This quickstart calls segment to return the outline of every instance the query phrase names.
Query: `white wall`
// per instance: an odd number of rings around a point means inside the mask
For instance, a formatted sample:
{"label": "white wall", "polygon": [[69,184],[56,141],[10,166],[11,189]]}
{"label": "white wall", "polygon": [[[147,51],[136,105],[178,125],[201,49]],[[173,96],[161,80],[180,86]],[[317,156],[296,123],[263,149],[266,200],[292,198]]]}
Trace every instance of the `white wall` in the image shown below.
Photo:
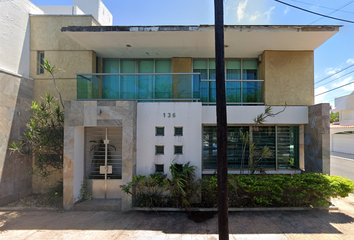
{"label": "white wall", "polygon": [[75,134],[74,139],[75,137],[74,143],[75,141],[74,150],[74,180],[73,184],[74,202],[78,200],[80,194],[81,186],[82,183],[84,179],[84,155],[85,151],[84,146],[84,127],[75,127]]}
{"label": "white wall", "polygon": [[43,14],[43,11],[27,0],[9,0],[7,1],[0,1],[0,68],[11,72],[19,74],[25,77],[29,77],[30,59],[30,27],[29,14]]}
{"label": "white wall", "polygon": [[341,111],[340,112],[341,116],[340,120],[340,124],[343,125],[342,122],[343,121],[347,121],[354,120],[354,110],[343,110]]}
{"label": "white wall", "polygon": [[79,7],[85,14],[89,14],[93,15],[98,22],[102,25],[112,25],[113,21],[113,17],[111,13],[101,0],[73,0],[73,5],[75,5]]}
{"label": "white wall", "polygon": [[[253,118],[262,113],[263,113],[267,106],[227,106],[227,124],[253,124]],[[288,106],[284,112],[274,117],[268,117],[265,122],[265,124],[308,124],[308,106]],[[202,106],[202,124],[216,124],[216,106]],[[272,112],[276,113],[284,109],[284,107],[278,106],[274,106]]]}
{"label": "white wall", "polygon": [[[201,172],[202,134],[201,111],[202,107],[201,103],[153,103],[143,103],[139,102],[137,106],[137,174],[148,175],[155,172],[155,164],[164,164],[164,172],[170,176],[168,168],[175,157],[177,163],[186,163],[190,161],[193,165],[197,166],[197,177],[201,179]],[[164,145],[164,155],[155,155],[155,145]],[[183,145],[183,155],[174,155],[174,145]],[[165,136],[155,136],[155,131],[156,127],[165,127]],[[174,136],[174,127],[183,127],[183,136]],[[168,113],[175,113],[175,117],[168,117]]]}
{"label": "white wall", "polygon": [[37,6],[46,14],[54,14],[52,15],[58,14],[63,15],[61,14],[68,15],[84,15],[84,13],[79,7],[75,6],[62,6],[44,5],[40,5],[42,6]]}

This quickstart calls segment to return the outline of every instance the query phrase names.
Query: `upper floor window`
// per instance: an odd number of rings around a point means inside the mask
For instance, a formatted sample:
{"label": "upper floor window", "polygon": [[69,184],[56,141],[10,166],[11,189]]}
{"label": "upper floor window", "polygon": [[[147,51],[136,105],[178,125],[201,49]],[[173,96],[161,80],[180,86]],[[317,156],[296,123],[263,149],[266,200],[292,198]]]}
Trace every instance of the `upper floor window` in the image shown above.
{"label": "upper floor window", "polygon": [[[159,98],[163,99],[172,97],[173,80],[171,75],[154,75],[150,73],[171,73],[171,60],[167,59],[138,60],[124,59],[104,59],[103,64],[103,73],[120,73],[123,75],[113,75],[103,76],[102,80],[102,98],[109,99],[152,99]],[[132,73],[140,73],[138,76],[132,75]],[[141,75],[141,73],[146,73],[146,75]],[[123,74],[127,72],[127,76]]]}
{"label": "upper floor window", "polygon": [[[257,103],[262,102],[262,82],[258,78],[258,60],[254,59],[247,59],[235,60],[231,59],[225,61],[225,74],[226,100],[228,104],[249,103]],[[216,97],[215,70],[215,59],[193,59],[193,72],[199,72],[201,76],[200,91],[200,98],[203,103],[216,103]]]}
{"label": "upper floor window", "polygon": [[44,70],[42,66],[44,63],[44,51],[38,51],[37,54],[37,75],[44,74]]}
{"label": "upper floor window", "polygon": [[[258,80],[258,61],[255,59],[244,59],[242,60],[225,60],[225,78],[228,80]],[[215,80],[215,59],[193,59],[193,72],[199,72],[201,75],[201,79]]]}

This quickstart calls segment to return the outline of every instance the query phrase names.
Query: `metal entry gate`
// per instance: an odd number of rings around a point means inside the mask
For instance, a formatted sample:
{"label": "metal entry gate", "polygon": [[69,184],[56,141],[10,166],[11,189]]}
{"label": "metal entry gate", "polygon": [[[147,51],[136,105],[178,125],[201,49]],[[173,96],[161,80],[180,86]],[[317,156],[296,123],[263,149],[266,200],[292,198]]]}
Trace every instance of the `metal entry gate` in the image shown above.
{"label": "metal entry gate", "polygon": [[87,181],[87,189],[94,198],[99,198],[112,199],[121,198],[121,193],[119,185],[121,185],[122,171],[122,127],[85,127],[85,177]]}

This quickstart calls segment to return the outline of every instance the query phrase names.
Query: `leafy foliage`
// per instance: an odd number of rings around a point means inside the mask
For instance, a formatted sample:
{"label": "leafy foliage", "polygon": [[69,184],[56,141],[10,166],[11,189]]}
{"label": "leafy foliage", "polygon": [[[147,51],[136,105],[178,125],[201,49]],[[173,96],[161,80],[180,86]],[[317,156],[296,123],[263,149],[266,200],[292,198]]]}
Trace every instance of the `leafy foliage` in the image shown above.
{"label": "leafy foliage", "polygon": [[336,113],[330,112],[330,123],[339,122],[339,112],[334,112]]}
{"label": "leafy foliage", "polygon": [[167,175],[162,173],[157,173],[151,174],[147,177],[142,175],[135,175],[130,183],[121,186],[122,191],[126,193],[134,196],[132,207],[185,207],[187,209],[190,205],[190,201],[196,194],[196,190],[197,186],[194,181],[196,167],[190,164],[190,162],[183,164],[178,164],[173,161],[170,167],[172,178],[167,180]]}
{"label": "leafy foliage", "polygon": [[50,94],[46,94],[43,102],[33,101],[30,109],[33,113],[26,125],[26,129],[24,132],[24,136],[19,139],[19,142],[12,142],[9,148],[12,152],[16,152],[25,157],[31,160],[34,158],[35,162],[34,167],[30,169],[30,173],[38,175],[43,178],[48,177],[52,171],[63,169],[63,148],[64,126],[64,114],[61,108],[55,103],[55,99]]}
{"label": "leafy foliage", "polygon": [[[354,185],[351,180],[337,176],[331,176],[320,174],[308,173],[290,176],[288,175],[228,175],[228,189],[229,207],[295,207],[318,206],[330,206],[330,197],[345,197],[354,190]],[[204,178],[199,181],[202,194],[202,206],[207,207],[217,207],[217,176]]]}

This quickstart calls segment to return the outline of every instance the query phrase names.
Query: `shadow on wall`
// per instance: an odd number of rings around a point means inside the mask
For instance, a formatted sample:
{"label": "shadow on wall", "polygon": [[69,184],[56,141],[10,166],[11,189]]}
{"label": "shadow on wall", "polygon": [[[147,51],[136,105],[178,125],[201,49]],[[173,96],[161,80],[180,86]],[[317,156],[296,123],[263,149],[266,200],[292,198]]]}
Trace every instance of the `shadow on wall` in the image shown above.
{"label": "shadow on wall", "polygon": [[32,176],[27,172],[31,166],[31,159],[26,159],[22,157],[17,153],[12,153],[7,149],[10,143],[19,139],[25,129],[25,125],[31,114],[27,109],[33,98],[33,80],[20,77],[3,72],[0,72],[0,206],[2,206],[31,194],[32,192]]}

